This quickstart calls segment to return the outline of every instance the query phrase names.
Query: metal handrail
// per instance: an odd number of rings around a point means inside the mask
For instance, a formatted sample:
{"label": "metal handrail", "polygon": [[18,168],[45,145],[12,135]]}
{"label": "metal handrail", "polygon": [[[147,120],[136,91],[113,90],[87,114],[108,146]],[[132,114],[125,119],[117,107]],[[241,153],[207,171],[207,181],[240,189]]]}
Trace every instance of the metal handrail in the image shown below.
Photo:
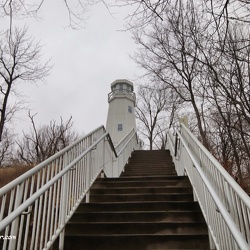
{"label": "metal handrail", "polygon": [[13,181],[7,184],[3,187],[0,190],[0,197],[5,193],[11,190],[12,188],[21,183],[29,177],[31,176],[43,168],[56,159],[61,156],[65,153],[70,149],[76,145],[87,137],[93,134],[99,130],[105,130],[104,125],[100,126],[91,132],[86,135],[81,137],[71,144],[64,148],[47,159],[34,167],[25,173],[25,174],[18,177]]}
{"label": "metal handrail", "polygon": [[[128,161],[129,157],[131,154],[134,150],[139,148],[139,141],[135,129],[133,128],[115,147],[115,151],[117,154],[117,158],[114,159],[113,163],[113,167],[105,171],[106,176],[109,177],[119,177],[124,169],[124,167]],[[112,172],[109,171],[113,170],[112,171]]]}
{"label": "metal handrail", "polygon": [[[56,175],[44,185],[37,191],[31,195],[29,199],[28,199],[23,203],[14,211],[7,216],[6,218],[1,221],[0,226],[0,231],[1,231],[7,226],[17,217],[24,211],[38,198],[44,193],[57,181],[76,164],[88,153],[105,137],[109,134],[105,133],[102,137],[81,154],[73,161],[66,167]],[[12,186],[16,183],[13,181],[10,186],[14,187]],[[24,174],[23,178],[26,175]],[[4,191],[5,187],[3,187]],[[1,189],[1,193],[3,193]]]}
{"label": "metal handrail", "polygon": [[[118,152],[117,155],[118,157],[121,154],[128,144],[131,139],[135,136],[136,136],[136,132],[133,128],[121,141],[122,142],[118,143],[119,144],[115,147],[117,152]],[[138,142],[138,138],[136,137],[137,142]]]}
{"label": "metal handrail", "polygon": [[[250,249],[250,199],[248,196],[210,153],[198,140],[184,124],[181,124],[181,130],[177,134],[180,146],[176,147],[177,151],[176,157],[174,156],[173,137],[168,143],[176,167],[177,173],[187,174],[193,187],[194,193],[199,203],[208,226],[210,235],[213,240],[210,243],[212,249]],[[172,135],[168,132],[170,139]]]}
{"label": "metal handrail", "polygon": [[[225,179],[233,188],[237,194],[247,206],[250,210],[250,199],[248,195],[246,193],[232,177],[222,166],[212,155],[204,146],[192,133],[183,123],[182,126],[189,135],[195,142],[200,148],[207,156],[212,163],[216,166],[218,171],[222,174]],[[178,131],[179,136],[181,135]]]}
{"label": "metal handrail", "polygon": [[118,155],[110,137],[102,125],[92,132],[81,138],[72,144],[11,182],[0,189],[0,232],[5,235],[15,236],[16,240],[5,240],[1,249],[49,249],[59,236],[59,249],[63,249],[64,229],[66,224],[82,201],[89,202],[89,190],[96,179],[103,171],[107,176],[114,177],[125,166],[124,159],[128,159],[132,152],[137,147],[135,138],[130,136],[125,140],[126,147],[124,147],[122,152]]}

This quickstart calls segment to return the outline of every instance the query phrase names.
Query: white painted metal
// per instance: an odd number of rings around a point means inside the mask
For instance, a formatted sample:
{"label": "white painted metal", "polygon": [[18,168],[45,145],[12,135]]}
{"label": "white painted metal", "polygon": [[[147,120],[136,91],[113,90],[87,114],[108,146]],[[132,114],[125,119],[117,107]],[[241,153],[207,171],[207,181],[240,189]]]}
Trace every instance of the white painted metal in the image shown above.
{"label": "white painted metal", "polygon": [[[129,134],[121,143],[123,147],[118,153],[114,147],[109,135],[105,130],[103,125],[64,149],[0,189],[0,231],[2,235],[15,237],[16,239],[2,241],[3,243],[2,249],[49,249],[59,236],[59,249],[63,249],[64,228],[78,206],[83,200],[88,201],[89,197],[89,189],[99,175],[103,172],[111,177],[115,177],[123,168],[131,153],[137,146],[136,134],[133,130]],[[118,163],[114,165],[114,161]]]}
{"label": "white painted metal", "polygon": [[132,129],[128,134],[128,135],[124,137],[121,141],[115,148],[115,149],[117,153],[116,164],[115,164],[117,171],[118,171],[116,175],[112,175],[115,177],[119,177],[121,174],[123,170],[126,163],[128,163],[129,156],[130,156],[134,146],[132,145],[137,145],[137,148],[134,149],[138,149],[138,147],[139,147],[137,135],[134,129]]}
{"label": "white painted metal", "polygon": [[187,174],[192,184],[195,196],[199,203],[207,223],[210,235],[213,242],[211,242],[211,249],[239,249],[241,250],[250,249],[250,198],[219,163],[198,140],[185,125],[181,124],[181,131],[176,133],[176,138],[168,130],[168,148],[170,149],[178,175],[182,175]]}

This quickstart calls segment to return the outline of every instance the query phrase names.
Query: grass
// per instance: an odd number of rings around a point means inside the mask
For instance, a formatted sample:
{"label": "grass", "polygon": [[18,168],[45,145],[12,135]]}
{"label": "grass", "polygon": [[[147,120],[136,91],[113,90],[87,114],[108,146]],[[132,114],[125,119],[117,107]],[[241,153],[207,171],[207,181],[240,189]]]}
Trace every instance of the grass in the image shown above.
{"label": "grass", "polygon": [[29,170],[34,166],[28,165],[30,166],[24,165],[15,165],[17,166],[12,166],[8,167],[0,168],[0,188],[4,186],[13,180]]}

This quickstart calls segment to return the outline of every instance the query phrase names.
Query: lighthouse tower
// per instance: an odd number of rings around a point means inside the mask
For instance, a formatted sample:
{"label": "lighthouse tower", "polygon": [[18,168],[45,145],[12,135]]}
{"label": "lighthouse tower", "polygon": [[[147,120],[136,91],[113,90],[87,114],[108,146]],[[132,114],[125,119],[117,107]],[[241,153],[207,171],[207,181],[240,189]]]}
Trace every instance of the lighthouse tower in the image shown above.
{"label": "lighthouse tower", "polygon": [[135,115],[134,111],[136,98],[134,92],[133,83],[125,79],[119,79],[111,83],[111,91],[108,95],[108,100],[109,106],[106,127],[107,131],[110,133],[112,141],[116,146],[132,129],[132,128],[136,129]]}

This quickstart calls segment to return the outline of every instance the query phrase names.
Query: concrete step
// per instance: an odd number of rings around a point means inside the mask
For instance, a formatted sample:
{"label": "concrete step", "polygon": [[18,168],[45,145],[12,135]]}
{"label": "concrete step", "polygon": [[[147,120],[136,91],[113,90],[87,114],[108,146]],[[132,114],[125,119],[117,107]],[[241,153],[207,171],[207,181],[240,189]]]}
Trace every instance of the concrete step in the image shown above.
{"label": "concrete step", "polygon": [[207,244],[208,240],[207,234],[189,235],[190,234],[174,235],[160,235],[144,234],[139,235],[88,235],[84,236],[80,235],[66,235],[65,250],[77,249],[98,250],[145,250],[147,249],[152,250],[185,249],[204,249],[202,250],[209,249]]}
{"label": "concrete step", "polygon": [[134,180],[128,181],[123,181],[122,179],[119,181],[113,180],[100,182],[96,182],[93,186],[93,188],[109,188],[114,187],[112,188],[119,187],[190,187],[190,183],[187,181],[172,180],[168,180],[150,181],[151,180],[146,181],[142,180],[143,181],[132,181]]}
{"label": "concrete step", "polygon": [[122,234],[122,235],[147,234],[169,235],[176,234],[187,234],[191,235],[196,234],[203,234],[207,233],[207,227],[205,222],[167,222],[169,223],[163,222],[69,222],[66,228],[66,235],[95,235],[93,234],[101,235],[106,235],[113,234],[117,235]]}
{"label": "concrete step", "polygon": [[152,173],[153,176],[153,173],[158,172],[156,173],[161,173],[161,175],[176,175],[176,174],[175,170],[161,169],[138,169],[134,168],[130,170],[128,170],[125,169],[126,172],[127,170],[126,174],[127,175],[131,175],[131,173],[135,173],[139,172],[143,173],[148,174],[148,175]]}
{"label": "concrete step", "polygon": [[200,222],[204,222],[204,218],[200,210],[189,210],[191,211],[185,210],[187,211],[130,211],[111,211],[113,212],[108,211],[88,212],[78,212],[73,215],[70,222],[80,222],[78,221],[85,222],[193,222],[197,221]]}
{"label": "concrete step", "polygon": [[110,178],[106,178],[104,179],[100,179],[94,183],[93,188],[102,188],[129,187],[157,187],[191,187],[191,185],[188,179],[186,178],[160,179],[148,179],[140,178],[141,180],[136,179],[132,178],[131,179],[127,178],[122,178],[118,179],[114,178],[114,179]]}
{"label": "concrete step", "polygon": [[90,202],[113,202],[142,201],[193,201],[193,194],[191,193],[177,194],[179,193],[165,194],[140,194],[134,193],[136,194],[94,194],[90,195]]}
{"label": "concrete step", "polygon": [[88,212],[117,211],[171,211],[185,211],[196,210],[200,209],[199,205],[197,202],[189,201],[180,201],[176,202],[172,201],[148,201],[144,202],[104,202],[96,203],[98,202],[86,203],[81,203],[76,211],[81,212]]}
{"label": "concrete step", "polygon": [[162,194],[179,193],[177,194],[186,193],[191,193],[193,192],[191,187],[187,186],[189,187],[145,187],[141,188],[135,187],[128,187],[122,188],[124,187],[108,188],[104,188],[106,189],[100,188],[91,188],[91,192],[90,190],[91,195],[96,194],[142,194]]}
{"label": "concrete step", "polygon": [[184,181],[189,182],[189,180],[187,176],[168,175],[166,176],[155,176],[151,175],[149,176],[134,176],[136,177],[131,176],[127,177],[128,176],[122,176],[118,178],[101,178],[97,179],[95,183],[102,182],[119,181],[145,181],[143,182],[152,181],[162,181],[173,180]]}
{"label": "concrete step", "polygon": [[[174,175],[175,173],[176,172],[158,171],[151,171],[153,172],[149,171],[148,172],[140,171],[129,171],[131,172],[127,173],[126,174],[127,177],[132,176],[146,176],[150,175],[159,176]],[[123,176],[122,174],[121,178]]]}

